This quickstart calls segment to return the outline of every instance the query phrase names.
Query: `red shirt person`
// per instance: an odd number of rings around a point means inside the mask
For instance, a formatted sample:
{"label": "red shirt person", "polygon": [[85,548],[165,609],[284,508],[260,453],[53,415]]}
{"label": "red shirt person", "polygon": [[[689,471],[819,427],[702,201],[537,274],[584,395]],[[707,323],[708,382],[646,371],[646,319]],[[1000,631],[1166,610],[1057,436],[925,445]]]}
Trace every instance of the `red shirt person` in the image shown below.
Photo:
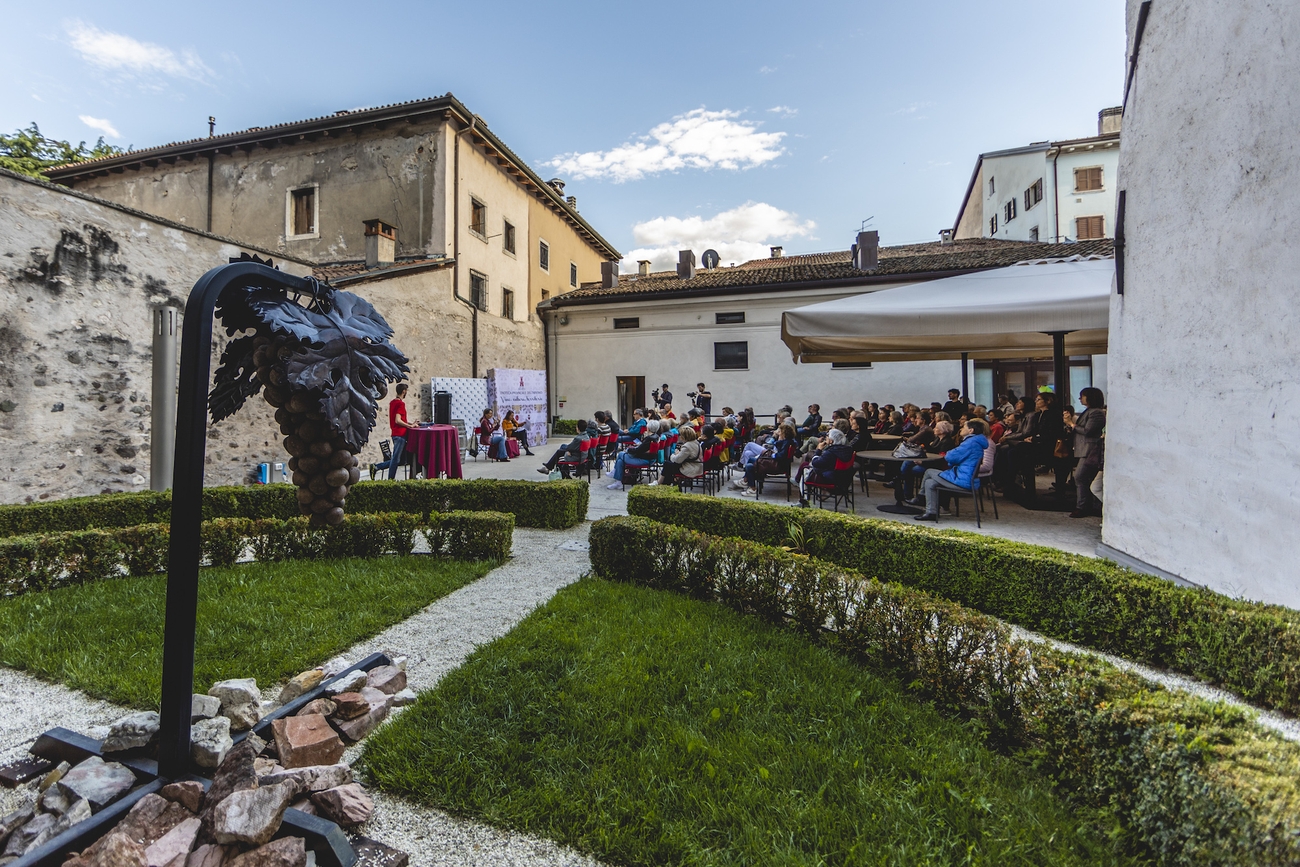
{"label": "red shirt person", "polygon": [[386,462],[369,464],[370,478],[374,479],[377,471],[387,468],[389,480],[395,478],[397,468],[402,462],[406,444],[406,436],[408,429],[415,426],[408,421],[404,398],[408,390],[407,383],[399,383],[395,389],[395,396],[389,406],[390,430],[392,442],[392,457]]}

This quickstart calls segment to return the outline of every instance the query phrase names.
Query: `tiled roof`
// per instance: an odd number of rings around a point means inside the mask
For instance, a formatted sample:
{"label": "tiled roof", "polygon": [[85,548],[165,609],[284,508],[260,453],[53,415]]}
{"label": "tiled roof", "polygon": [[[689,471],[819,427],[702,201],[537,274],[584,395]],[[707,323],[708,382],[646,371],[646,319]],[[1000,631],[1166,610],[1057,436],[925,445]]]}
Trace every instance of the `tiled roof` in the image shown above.
{"label": "tiled roof", "polygon": [[322,264],[313,268],[313,275],[316,279],[336,285],[342,285],[404,275],[416,272],[451,266],[455,260],[443,257],[436,258],[404,259],[382,267],[368,268],[363,261],[353,261]]}
{"label": "tiled roof", "polygon": [[1113,255],[1113,240],[1107,239],[1066,244],[1053,244],[992,239],[967,239],[943,245],[940,241],[880,248],[878,268],[864,272],[853,267],[850,251],[842,251],[753,260],[733,267],[721,267],[710,270],[697,269],[694,279],[679,279],[675,272],[657,272],[644,277],[620,275],[618,285],[605,290],[599,282],[587,283],[550,301],[553,307],[664,296],[732,294],[818,287],[842,283],[848,285],[916,279],[932,279],[935,275],[1008,266],[1025,260]]}

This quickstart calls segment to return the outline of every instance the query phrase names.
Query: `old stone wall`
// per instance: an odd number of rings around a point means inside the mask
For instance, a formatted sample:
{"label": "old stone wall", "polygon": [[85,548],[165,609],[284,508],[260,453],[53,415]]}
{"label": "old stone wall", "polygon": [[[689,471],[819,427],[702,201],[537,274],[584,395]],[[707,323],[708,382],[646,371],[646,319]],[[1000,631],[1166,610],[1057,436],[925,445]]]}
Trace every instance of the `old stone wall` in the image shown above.
{"label": "old stone wall", "polygon": [[[181,307],[193,283],[206,271],[251,248],[61,188],[0,171],[0,447],[0,502],[9,503],[149,488],[152,341],[151,310],[161,306]],[[259,461],[286,460],[266,403],[256,398],[238,415],[211,429],[208,446],[207,484],[242,483]],[[311,272],[307,262],[276,260],[283,270],[297,275]]]}

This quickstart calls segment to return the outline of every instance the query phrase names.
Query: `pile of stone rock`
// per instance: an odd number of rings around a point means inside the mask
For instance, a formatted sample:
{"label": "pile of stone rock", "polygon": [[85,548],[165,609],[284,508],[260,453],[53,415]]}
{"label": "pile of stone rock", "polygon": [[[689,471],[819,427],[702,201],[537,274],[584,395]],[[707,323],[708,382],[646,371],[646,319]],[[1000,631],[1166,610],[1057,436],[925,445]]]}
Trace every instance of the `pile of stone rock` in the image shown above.
{"label": "pile of stone rock", "polygon": [[[347,745],[361,740],[386,718],[391,708],[410,703],[416,697],[406,686],[404,659],[369,671],[350,671],[291,715],[272,719],[268,740],[249,730],[261,721],[265,709],[253,679],[229,680],[215,684],[207,695],[193,696],[192,755],[198,766],[215,769],[209,789],[198,782],[173,782],[139,800],[119,824],[88,848],[65,861],[65,867],[302,867],[309,862],[303,838],[280,834],[284,815],[289,808],[320,816],[350,829],[369,820],[374,805],[342,757]],[[130,767],[111,758],[146,755],[156,747],[159,728],[157,713],[130,714],[111,725],[100,751],[110,759],[93,756],[72,767],[63,762],[37,783],[31,805],[0,819],[0,867],[30,851],[136,789],[142,783]],[[292,679],[281,693],[276,707],[299,698],[338,672],[315,668]],[[388,849],[385,864],[405,864],[405,857]],[[236,745],[232,733],[248,732]]]}

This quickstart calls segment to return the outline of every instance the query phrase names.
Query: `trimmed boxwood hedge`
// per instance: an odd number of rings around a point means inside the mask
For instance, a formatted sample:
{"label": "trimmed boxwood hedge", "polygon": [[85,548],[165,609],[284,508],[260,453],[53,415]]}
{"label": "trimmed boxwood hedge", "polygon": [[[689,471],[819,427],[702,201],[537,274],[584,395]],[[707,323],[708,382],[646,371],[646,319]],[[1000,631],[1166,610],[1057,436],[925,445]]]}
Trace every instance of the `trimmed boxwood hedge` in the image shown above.
{"label": "trimmed boxwood hedge", "polygon": [[1282,865],[1300,863],[1300,747],[1265,731],[1240,710],[1161,688],[1092,657],[1060,652],[1047,645],[1013,640],[1005,623],[914,589],[879,582],[826,561],[739,539],[710,536],[643,518],[629,517],[596,521],[590,535],[592,567],[603,577],[685,593],[797,628],[874,666],[890,670],[937,705],[983,723],[993,743],[1035,765],[1068,797],[1109,813],[1127,830],[1131,849],[1162,864]]}
{"label": "trimmed boxwood hedge", "polygon": [[[201,530],[201,555],[210,565],[227,566],[236,562],[250,546],[257,561],[374,556],[411,553],[418,532],[426,539],[432,554],[458,559],[500,562],[510,555],[515,517],[507,513],[454,511],[423,516],[407,513],[350,514],[340,526],[321,529],[309,527],[307,518],[217,518],[203,523]],[[0,538],[0,597],[129,575],[146,575],[165,570],[168,557],[169,525],[149,524],[117,529],[97,529]]]}
{"label": "trimmed boxwood hedge", "polygon": [[[437,480],[360,482],[349,492],[347,509],[350,514],[402,512],[424,515],[434,512],[467,511],[495,511],[513,514],[518,527],[569,528],[585,521],[589,492],[585,481],[534,482],[509,480]],[[170,522],[171,492],[144,491],[74,498],[23,505],[0,506],[0,536],[134,526]],[[233,486],[205,488],[202,513],[205,520],[220,518],[291,518],[299,515],[292,485],[276,484],[264,486]]]}
{"label": "trimmed boxwood hedge", "polygon": [[552,435],[576,435],[576,429],[577,419],[556,419],[552,426]]}
{"label": "trimmed boxwood hedge", "polygon": [[1165,580],[1124,569],[1109,561],[958,531],[945,531],[818,510],[810,511],[727,498],[684,496],[669,488],[638,486],[629,493],[628,513],[721,536],[731,536],[777,546],[787,543],[792,523],[800,527],[810,554],[862,573],[914,587],[1055,638],[1191,675],[1235,692],[1254,704],[1300,714],[1300,611],[1232,599],[1210,591],[1181,587]]}

